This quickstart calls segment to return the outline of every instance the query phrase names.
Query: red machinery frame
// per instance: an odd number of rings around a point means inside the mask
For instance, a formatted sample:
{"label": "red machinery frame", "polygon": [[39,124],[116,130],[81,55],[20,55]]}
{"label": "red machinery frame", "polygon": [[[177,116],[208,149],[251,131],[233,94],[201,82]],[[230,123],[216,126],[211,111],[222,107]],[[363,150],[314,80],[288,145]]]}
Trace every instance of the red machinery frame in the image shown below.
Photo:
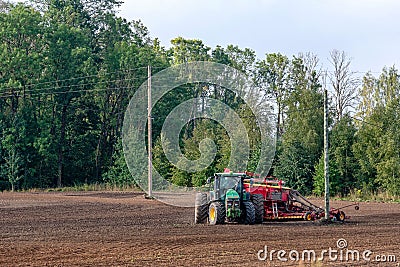
{"label": "red machinery frame", "polygon": [[[316,206],[294,189],[284,186],[285,182],[271,177],[260,178],[260,176],[250,172],[245,172],[246,178],[243,183],[244,189],[250,196],[258,194],[263,196],[264,211],[263,218],[264,221],[273,220],[303,220],[310,221],[320,219],[325,217],[325,210],[321,207]],[[342,209],[347,207],[354,206],[357,211],[359,209],[357,201],[351,204],[340,208],[331,208],[329,214],[330,219],[334,221],[343,221],[351,217],[346,216]],[[229,170],[225,170],[227,173]]]}

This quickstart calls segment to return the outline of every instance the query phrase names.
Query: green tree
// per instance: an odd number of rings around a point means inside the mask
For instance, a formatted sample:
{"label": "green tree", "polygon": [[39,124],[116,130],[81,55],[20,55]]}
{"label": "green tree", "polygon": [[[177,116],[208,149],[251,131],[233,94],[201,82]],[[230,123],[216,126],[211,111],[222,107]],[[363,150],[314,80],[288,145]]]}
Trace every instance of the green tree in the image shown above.
{"label": "green tree", "polygon": [[173,64],[180,64],[189,62],[194,61],[208,61],[210,58],[209,52],[211,48],[206,46],[201,40],[195,39],[185,39],[181,37],[178,37],[170,41],[173,46],[171,49],[172,55]]}
{"label": "green tree", "polygon": [[15,147],[9,152],[9,154],[5,159],[6,162],[5,167],[5,172],[10,183],[12,192],[14,192],[15,188],[17,182],[23,178],[21,174],[21,159],[16,150]]}
{"label": "green tree", "polygon": [[317,163],[320,157],[323,146],[323,98],[318,81],[315,76],[317,72],[311,71],[306,69],[302,58],[298,57],[294,57],[291,61],[290,65],[289,82],[292,88],[291,92],[285,96],[285,103],[286,107],[285,114],[285,121],[282,138],[278,140],[278,146],[275,160],[273,166],[273,174],[284,180],[288,180],[289,185],[296,187],[304,193],[310,193],[312,189],[312,179],[314,171],[314,167]]}
{"label": "green tree", "polygon": [[[313,178],[313,190],[312,192],[318,196],[323,196],[325,192],[325,187],[324,164],[324,156],[323,154],[315,167],[315,170]],[[334,160],[330,160],[329,163],[329,191],[331,196],[334,196],[341,193],[342,191],[342,185],[340,181],[341,179],[340,175],[337,168],[336,163]]]}
{"label": "green tree", "polygon": [[[384,69],[378,80],[369,74],[363,81],[368,83],[364,84],[362,94],[362,104],[359,108],[359,113],[363,115],[363,121],[359,123],[359,129],[357,133],[357,141],[353,146],[354,154],[360,166],[359,180],[361,185],[366,189],[375,192],[380,190],[384,190],[394,195],[398,195],[400,191],[398,182],[399,156],[399,143],[400,137],[397,130],[399,126],[398,118],[399,114],[399,103],[400,81],[398,71],[394,68]],[[367,100],[368,97],[374,97],[372,102]]]}
{"label": "green tree", "polygon": [[105,172],[103,178],[105,182],[110,184],[114,187],[121,188],[129,188],[136,185],[135,181],[128,168],[125,159],[123,152],[122,145],[122,141],[119,139],[117,143],[116,148],[114,152],[112,161],[113,165],[109,168],[107,172]]}
{"label": "green tree", "polygon": [[280,151],[279,159],[274,168],[274,175],[280,179],[287,181],[289,186],[295,188],[304,194],[308,194],[311,193],[313,184],[312,183],[312,178],[314,170],[314,166],[309,154],[307,153],[305,147],[301,143],[297,141],[292,142],[284,145],[281,152]]}
{"label": "green tree", "polygon": [[353,146],[355,142],[356,134],[357,130],[352,119],[348,115],[344,115],[333,127],[331,132],[330,141],[330,161],[332,161],[336,170],[338,175],[337,179],[337,191],[334,193],[339,193],[342,195],[346,195],[350,193],[351,189],[358,185],[357,173],[359,173],[359,166],[353,152]]}
{"label": "green tree", "polygon": [[382,119],[384,120],[383,126],[385,131],[380,137],[380,148],[377,155],[380,160],[378,164],[376,165],[377,173],[376,181],[382,185],[383,189],[390,193],[392,195],[396,196],[400,195],[400,152],[400,135],[398,130],[399,125],[400,105],[400,101],[399,97],[395,97],[387,106]]}
{"label": "green tree", "polygon": [[284,125],[284,111],[286,107],[286,102],[287,98],[290,94],[292,89],[289,85],[290,77],[290,60],[285,56],[279,53],[277,54],[266,54],[266,59],[257,61],[256,66],[256,71],[255,80],[256,84],[265,90],[267,94],[271,95],[276,99],[277,107],[277,134],[279,138],[283,133]]}
{"label": "green tree", "polygon": [[255,66],[256,62],[256,55],[255,51],[249,48],[246,48],[242,49],[237,46],[232,45],[228,45],[225,51],[229,59],[229,65],[234,68],[239,70],[243,73],[249,77],[253,77],[254,75]]}
{"label": "green tree", "polygon": [[41,73],[43,66],[42,62],[43,58],[42,52],[44,48],[43,33],[43,19],[40,13],[31,7],[20,3],[15,5],[9,4],[7,12],[0,13],[0,66],[2,70],[0,74],[0,119],[2,123],[2,130],[0,134],[2,142],[0,157],[0,162],[8,174],[9,180],[14,188],[17,181],[23,179],[23,186],[28,186],[33,178],[38,165],[37,153],[33,145],[37,131],[38,118],[42,106],[37,95],[36,90],[32,85],[42,80]]}
{"label": "green tree", "polygon": [[[165,154],[163,147],[161,135],[156,140],[154,145],[153,152],[153,163],[154,167],[163,178],[169,181],[171,181],[173,165],[169,162]],[[169,141],[164,139],[164,147],[168,148],[170,147],[170,143]],[[170,153],[171,150],[168,150],[167,153]]]}

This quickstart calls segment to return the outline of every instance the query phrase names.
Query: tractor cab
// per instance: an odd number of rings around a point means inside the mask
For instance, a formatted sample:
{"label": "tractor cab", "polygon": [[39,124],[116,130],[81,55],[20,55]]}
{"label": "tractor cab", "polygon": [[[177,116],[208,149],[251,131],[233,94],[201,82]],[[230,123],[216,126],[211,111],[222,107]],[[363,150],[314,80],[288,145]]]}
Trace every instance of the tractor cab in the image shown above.
{"label": "tractor cab", "polygon": [[219,200],[225,201],[228,197],[232,198],[233,196],[237,197],[242,200],[248,200],[249,194],[244,191],[243,182],[247,175],[240,173],[216,173],[214,176],[209,178],[207,182],[210,186],[210,201]]}
{"label": "tractor cab", "polygon": [[227,172],[223,173],[217,173],[212,177],[208,178],[207,182],[209,185],[209,193],[199,193],[196,195],[195,212],[195,222],[198,223],[204,222],[207,218],[210,224],[221,224],[227,222],[237,222],[247,224],[254,224],[255,220],[255,213],[253,204],[250,200],[250,194],[244,190],[243,181],[248,176],[244,173],[238,173]]}

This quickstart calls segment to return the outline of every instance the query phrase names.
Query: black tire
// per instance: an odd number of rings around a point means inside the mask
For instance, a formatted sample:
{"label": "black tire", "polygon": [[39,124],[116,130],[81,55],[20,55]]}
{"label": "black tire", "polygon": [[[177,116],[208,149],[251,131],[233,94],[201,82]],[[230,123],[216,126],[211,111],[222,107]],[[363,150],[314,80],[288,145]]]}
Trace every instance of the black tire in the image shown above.
{"label": "black tire", "polygon": [[304,215],[304,220],[307,221],[312,221],[313,217],[312,218],[312,213],[310,212],[306,212]]}
{"label": "black tire", "polygon": [[262,194],[255,194],[251,196],[252,202],[254,206],[255,210],[255,223],[258,224],[259,224],[263,222],[264,212],[264,198]]}
{"label": "black tire", "polygon": [[209,221],[210,225],[223,224],[225,221],[225,208],[223,204],[219,202],[212,202],[209,206],[209,213],[208,211],[209,217]]}
{"label": "black tire", "polygon": [[346,217],[344,212],[343,211],[339,211],[341,212],[338,212],[335,216],[337,220],[337,221],[342,222],[346,221],[345,220],[345,216]]}
{"label": "black tire", "polygon": [[206,193],[198,193],[196,194],[195,205],[195,224],[198,224],[206,222],[208,215],[208,197]]}
{"label": "black tire", "polygon": [[253,225],[255,222],[255,210],[254,206],[252,202],[246,201],[247,202],[243,202],[242,217],[241,223],[246,224]]}

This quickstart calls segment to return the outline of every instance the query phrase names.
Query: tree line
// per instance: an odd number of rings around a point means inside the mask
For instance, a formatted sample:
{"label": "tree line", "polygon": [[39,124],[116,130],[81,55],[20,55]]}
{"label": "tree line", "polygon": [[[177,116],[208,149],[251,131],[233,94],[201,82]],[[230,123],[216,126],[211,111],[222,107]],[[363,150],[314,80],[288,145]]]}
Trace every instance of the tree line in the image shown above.
{"label": "tree line", "polygon": [[[351,61],[344,52],[333,50],[330,55],[331,71],[325,71],[321,66],[318,57],[310,53],[287,56],[280,53],[270,53],[260,60],[254,50],[233,45],[209,47],[200,40],[177,37],[171,41],[171,48],[162,47],[157,38],[152,38],[147,28],[139,21],[128,21],[118,16],[117,10],[121,3],[117,0],[40,0],[14,4],[0,0],[0,140],[0,186],[1,190],[58,187],[80,184],[105,183],[120,187],[130,187],[135,183],[126,166],[122,151],[121,132],[125,110],[136,89],[147,80],[147,66],[151,66],[154,73],[178,64],[194,61],[210,61],[228,65],[241,71],[265,93],[276,99],[277,133],[277,148],[270,174],[284,180],[305,194],[323,194],[323,89],[328,88],[330,92],[330,153],[331,185],[333,194],[346,195],[355,189],[373,192],[386,191],[393,195],[400,194],[400,166],[399,101],[400,79],[396,67],[386,68],[378,75],[368,72],[362,77],[351,70]],[[228,105],[241,117],[248,132],[250,147],[249,171],[255,170],[260,154],[260,130],[251,111],[238,96],[228,89],[196,82],[175,88],[158,102],[153,111],[153,164],[160,174],[177,185],[198,186],[205,183],[206,177],[223,170],[229,161],[231,150],[228,132],[215,121],[195,118],[183,128],[179,139],[182,152],[189,159],[199,159],[199,143],[206,137],[214,140],[218,151],[212,165],[199,172],[188,173],[171,164],[165,156],[164,148],[168,149],[168,140],[162,145],[161,131],[165,117],[181,103],[192,98],[214,98]]]}

